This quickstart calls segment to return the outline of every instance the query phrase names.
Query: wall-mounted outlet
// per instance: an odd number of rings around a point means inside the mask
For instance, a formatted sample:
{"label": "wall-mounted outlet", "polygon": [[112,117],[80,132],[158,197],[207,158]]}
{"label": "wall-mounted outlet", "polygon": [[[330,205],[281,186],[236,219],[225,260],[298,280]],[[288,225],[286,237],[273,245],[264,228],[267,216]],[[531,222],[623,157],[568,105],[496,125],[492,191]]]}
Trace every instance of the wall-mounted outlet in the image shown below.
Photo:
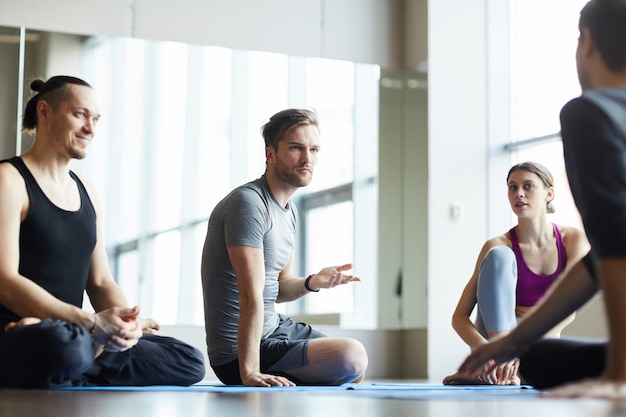
{"label": "wall-mounted outlet", "polygon": [[450,203],[450,218],[453,222],[460,223],[464,221],[465,212],[464,203],[460,201],[455,201]]}

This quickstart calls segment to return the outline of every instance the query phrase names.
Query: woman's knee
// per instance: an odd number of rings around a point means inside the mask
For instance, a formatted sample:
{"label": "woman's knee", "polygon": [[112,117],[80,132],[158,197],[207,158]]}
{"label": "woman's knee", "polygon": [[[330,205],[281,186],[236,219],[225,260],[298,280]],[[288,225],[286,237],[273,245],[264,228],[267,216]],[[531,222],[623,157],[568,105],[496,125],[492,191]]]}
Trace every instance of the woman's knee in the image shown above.
{"label": "woman's knee", "polygon": [[481,264],[478,279],[476,293],[479,315],[477,323],[481,325],[480,332],[487,338],[490,334],[512,329],[516,322],[515,313],[517,277],[517,265],[514,252],[508,246],[497,246],[488,251]]}
{"label": "woman's knee", "polygon": [[478,291],[482,291],[483,287],[488,292],[492,291],[497,287],[511,288],[516,285],[517,279],[517,264],[515,255],[511,249],[506,246],[497,246],[489,250],[483,259],[480,265],[478,280]]}
{"label": "woman's knee", "polygon": [[491,248],[487,253],[481,262],[480,269],[480,273],[490,271],[498,274],[503,273],[513,273],[516,275],[517,271],[516,258],[512,249],[507,246],[502,245]]}

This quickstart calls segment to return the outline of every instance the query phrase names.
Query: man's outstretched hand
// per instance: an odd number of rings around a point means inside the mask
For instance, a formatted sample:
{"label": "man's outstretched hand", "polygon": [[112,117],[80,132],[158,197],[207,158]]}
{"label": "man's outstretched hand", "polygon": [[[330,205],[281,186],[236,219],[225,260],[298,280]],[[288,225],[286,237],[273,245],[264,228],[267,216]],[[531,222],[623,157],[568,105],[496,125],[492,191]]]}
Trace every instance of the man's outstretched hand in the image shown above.
{"label": "man's outstretched hand", "polygon": [[361,281],[360,277],[343,273],[352,269],[353,265],[349,263],[342,265],[323,268],[320,272],[312,276],[308,286],[313,290],[316,290],[322,288],[331,288],[351,282],[356,281]]}

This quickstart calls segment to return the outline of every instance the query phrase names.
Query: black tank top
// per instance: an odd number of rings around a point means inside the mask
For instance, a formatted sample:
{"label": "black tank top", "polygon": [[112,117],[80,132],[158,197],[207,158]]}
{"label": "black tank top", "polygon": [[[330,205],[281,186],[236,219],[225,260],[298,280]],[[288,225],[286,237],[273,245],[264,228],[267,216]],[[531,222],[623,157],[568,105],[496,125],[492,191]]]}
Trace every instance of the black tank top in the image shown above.
{"label": "black tank top", "polygon": [[[51,202],[40,188],[35,179],[19,156],[0,162],[8,162],[15,166],[24,179],[30,201],[30,209],[20,226],[19,247],[20,254],[19,273],[33,281],[59,299],[82,308],[83,294],[86,287],[91,259],[96,242],[96,216],[94,208],[83,184],[71,170],[70,175],[76,183],[79,191],[81,203],[80,208],[76,211],[63,210]],[[0,330],[7,323],[15,320],[19,316],[0,304]]]}

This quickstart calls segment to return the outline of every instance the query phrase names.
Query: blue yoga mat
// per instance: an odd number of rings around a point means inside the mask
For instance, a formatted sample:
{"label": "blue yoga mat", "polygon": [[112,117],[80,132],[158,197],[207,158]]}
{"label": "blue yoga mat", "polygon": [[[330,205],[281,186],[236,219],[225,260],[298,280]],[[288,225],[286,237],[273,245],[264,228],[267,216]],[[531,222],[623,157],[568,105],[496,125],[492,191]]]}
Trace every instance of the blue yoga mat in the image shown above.
{"label": "blue yoga mat", "polygon": [[[411,383],[375,383],[371,385],[378,390],[457,390],[518,390],[533,389],[533,387],[529,385],[454,385]],[[354,389],[359,389],[357,383]],[[368,389],[369,387],[365,386],[361,389]]]}
{"label": "blue yoga mat", "polygon": [[266,392],[291,391],[346,391],[348,388],[341,386],[325,387],[327,386],[284,386],[262,387],[233,386],[219,385],[207,385],[199,384],[190,386],[95,386],[67,387],[55,387],[56,390],[83,391],[151,391],[156,392],[173,391],[196,392],[233,393]]}
{"label": "blue yoga mat", "polygon": [[237,393],[260,392],[299,391],[318,391],[322,392],[339,391],[385,391],[389,392],[400,391],[504,391],[516,391],[533,389],[529,386],[506,386],[484,385],[453,385],[410,383],[384,383],[362,384],[346,384],[339,386],[275,386],[266,388],[262,387],[230,386],[219,384],[212,384],[201,383],[186,387],[174,386],[94,386],[72,387],[56,387],[55,390],[86,391],[175,391],[198,392]]}

